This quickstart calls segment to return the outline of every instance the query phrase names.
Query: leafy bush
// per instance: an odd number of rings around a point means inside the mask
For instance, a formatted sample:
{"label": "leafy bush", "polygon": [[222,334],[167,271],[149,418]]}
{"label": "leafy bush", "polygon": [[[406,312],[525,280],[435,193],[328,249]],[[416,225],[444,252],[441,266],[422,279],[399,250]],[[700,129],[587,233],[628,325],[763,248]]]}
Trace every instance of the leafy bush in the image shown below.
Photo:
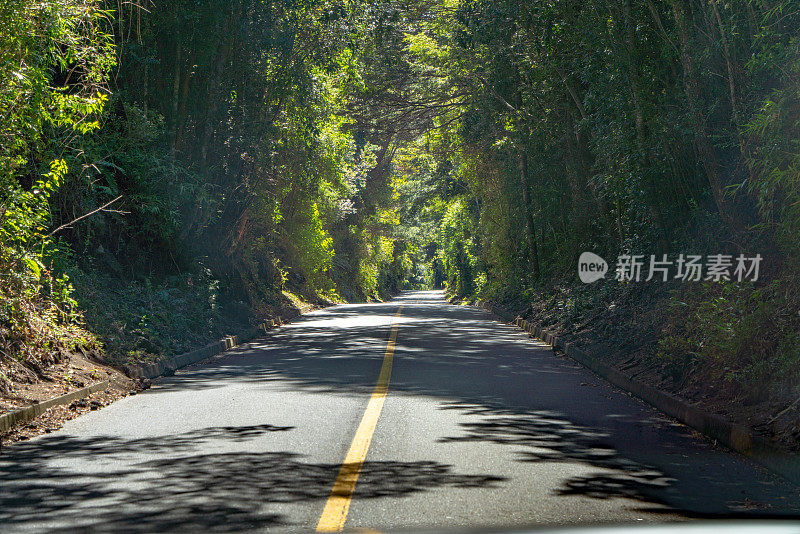
{"label": "leafy bush", "polygon": [[441,240],[445,245],[443,252],[443,258],[448,284],[448,289],[458,296],[469,296],[475,293],[475,283],[474,272],[476,260],[473,249],[474,244],[472,236],[474,232],[472,219],[464,200],[457,200],[449,205],[442,220],[442,225],[440,230]]}
{"label": "leafy bush", "polygon": [[[58,345],[70,348],[77,344],[94,344],[93,338],[79,326],[80,316],[72,296],[72,286],[63,274],[54,273],[49,267],[59,253],[48,227],[51,221],[50,201],[69,171],[65,159],[54,156],[75,149],[83,135],[99,126],[98,117],[108,97],[102,92],[115,56],[113,44],[108,31],[108,14],[93,0],[37,1],[4,2],[0,8],[0,42],[5,43],[0,52],[0,140],[0,309],[0,336],[4,356],[13,355],[35,368],[57,356],[54,350]],[[40,166],[50,167],[42,177]]]}
{"label": "leafy bush", "polygon": [[[796,311],[797,288],[791,277],[773,281],[762,287],[732,283],[708,283],[697,289],[687,289],[672,298],[670,322],[665,337],[660,341],[657,356],[664,365],[666,374],[677,381],[709,379],[729,384],[750,402],[765,400],[785,387],[800,386],[796,371],[800,358],[797,342],[800,338],[800,319]],[[699,371],[701,376],[691,376]]]}

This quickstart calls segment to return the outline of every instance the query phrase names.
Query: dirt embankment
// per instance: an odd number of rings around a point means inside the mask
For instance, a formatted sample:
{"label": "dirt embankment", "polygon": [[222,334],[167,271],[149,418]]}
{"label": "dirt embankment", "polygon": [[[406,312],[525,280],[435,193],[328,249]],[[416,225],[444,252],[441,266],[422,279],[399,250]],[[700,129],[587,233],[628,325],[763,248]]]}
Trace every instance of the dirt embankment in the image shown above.
{"label": "dirt embankment", "polygon": [[38,434],[49,433],[61,427],[65,421],[92,410],[99,409],[118,399],[137,392],[141,389],[141,385],[113,368],[94,360],[97,355],[66,352],[61,352],[55,363],[33,370],[11,359],[0,359],[0,371],[6,378],[6,391],[0,394],[0,414],[63,395],[105,380],[109,380],[109,388],[68,404],[54,407],[32,421],[15,426],[8,432],[0,436],[1,443],[6,443],[28,439]]}
{"label": "dirt embankment", "polygon": [[[30,422],[17,425],[0,438],[4,443],[28,439],[33,436],[57,430],[66,421],[91,410],[99,409],[121,398],[135,393],[148,386],[149,382],[131,379],[116,367],[132,363],[160,361],[200,346],[223,335],[235,334],[251,327],[251,319],[256,320],[253,310],[247,309],[239,321],[220,322],[212,332],[213,338],[201,337],[196,333],[191,337],[182,338],[173,352],[163,347],[159,351],[122,350],[128,346],[118,344],[119,336],[113,340],[103,328],[94,328],[105,334],[100,336],[103,345],[112,348],[107,351],[97,348],[74,352],[60,348],[49,352],[48,357],[36,363],[28,362],[24,364],[14,358],[0,357],[0,386],[0,415],[24,407],[60,396],[105,380],[109,380],[109,388],[68,404],[54,407]],[[258,315],[263,322],[263,316],[292,318],[310,305],[289,292],[284,292],[269,308]],[[157,323],[149,333],[157,338],[175,330],[175,324]],[[131,346],[136,343],[135,338],[145,336],[146,332],[124,330],[124,338]],[[177,307],[185,303],[179,300],[168,303],[170,316],[179,314]]]}

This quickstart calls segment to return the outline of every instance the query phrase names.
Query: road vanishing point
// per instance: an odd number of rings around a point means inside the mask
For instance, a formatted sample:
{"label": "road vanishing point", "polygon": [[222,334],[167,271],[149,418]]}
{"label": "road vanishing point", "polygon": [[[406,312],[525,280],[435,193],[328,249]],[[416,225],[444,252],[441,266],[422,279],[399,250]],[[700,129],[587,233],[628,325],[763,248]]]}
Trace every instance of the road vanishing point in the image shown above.
{"label": "road vanishing point", "polygon": [[483,309],[448,304],[440,291],[405,292],[389,302],[339,305],[310,313],[263,338],[154,383],[151,389],[66,423],[62,430],[5,448],[0,459],[0,532],[89,530],[102,532],[302,530],[306,531],[498,528],[575,524],[656,522],[737,516],[769,517],[798,514],[800,495],[797,488],[751,462],[717,446],[512,327],[499,322]]}

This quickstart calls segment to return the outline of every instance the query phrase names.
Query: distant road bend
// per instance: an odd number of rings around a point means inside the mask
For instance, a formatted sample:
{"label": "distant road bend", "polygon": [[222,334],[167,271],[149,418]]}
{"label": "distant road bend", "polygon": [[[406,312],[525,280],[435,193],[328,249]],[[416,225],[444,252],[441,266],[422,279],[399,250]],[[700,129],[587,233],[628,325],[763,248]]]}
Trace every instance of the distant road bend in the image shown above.
{"label": "distant road bend", "polygon": [[715,446],[528,337],[519,329],[496,322],[484,310],[447,304],[440,291],[408,292],[389,302],[337,306],[308,314],[265,338],[194,369],[157,381],[151,389],[69,422],[60,431],[4,449],[0,462],[0,531],[85,530],[134,532],[210,530],[436,529],[677,520],[735,515],[788,515],[800,510],[800,491],[753,464]]}

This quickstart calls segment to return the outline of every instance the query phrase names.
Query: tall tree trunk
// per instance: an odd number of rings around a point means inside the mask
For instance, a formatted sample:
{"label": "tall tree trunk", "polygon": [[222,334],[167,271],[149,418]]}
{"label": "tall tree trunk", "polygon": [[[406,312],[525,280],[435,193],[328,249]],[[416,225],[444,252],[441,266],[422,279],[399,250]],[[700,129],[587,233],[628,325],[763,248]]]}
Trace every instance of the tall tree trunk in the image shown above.
{"label": "tall tree trunk", "polygon": [[726,64],[731,110],[732,120],[739,147],[741,157],[748,171],[752,184],[755,180],[755,173],[748,157],[749,152],[746,142],[742,134],[740,108],[736,83],[736,74],[738,71],[735,58],[717,5],[718,0],[713,0],[710,2],[717,25],[723,47],[723,53]]}
{"label": "tall tree trunk", "polygon": [[641,154],[647,159],[646,132],[646,125],[642,100],[641,95],[641,88],[637,54],[638,44],[635,33],[635,22],[633,19],[631,4],[631,0],[622,0],[622,11],[624,20],[625,34],[625,40],[627,48],[627,59],[630,82],[630,87],[634,111],[636,136],[638,148]]}
{"label": "tall tree trunk", "polygon": [[648,142],[648,132],[645,116],[640,65],[639,44],[636,34],[637,22],[634,18],[631,0],[621,0],[621,13],[624,29],[624,46],[627,50],[626,55],[631,97],[633,105],[638,162],[641,166],[640,171],[651,176],[647,184],[650,191],[647,200],[648,209],[658,231],[659,241],[662,250],[667,250],[669,243],[669,234],[665,218],[662,212],[658,194],[660,184],[654,183],[653,174],[646,171],[653,166],[650,148]]}
{"label": "tall tree trunk", "polygon": [[725,198],[724,183],[721,171],[721,165],[716,150],[711,141],[704,115],[701,110],[702,100],[702,91],[692,59],[691,21],[684,0],[672,0],[673,12],[676,24],[680,46],[680,52],[684,78],[684,87],[695,136],[695,142],[716,206],[721,217],[731,232],[735,234],[739,234],[739,227]]}
{"label": "tall tree trunk", "polygon": [[574,219],[574,225],[579,233],[583,232],[586,228],[594,210],[595,206],[590,200],[590,194],[588,186],[589,173],[592,165],[591,160],[592,156],[587,136],[581,134],[580,129],[579,118],[574,115],[571,109],[564,109],[562,114],[564,125],[563,138],[567,147],[563,158],[571,197],[571,208],[570,212]]}
{"label": "tall tree trunk", "polygon": [[528,165],[527,155],[523,149],[520,154],[519,162],[520,170],[520,179],[523,199],[527,233],[530,249],[530,255],[529,259],[533,272],[534,278],[539,280],[540,272],[538,245],[535,229],[529,190]]}
{"label": "tall tree trunk", "polygon": [[[178,109],[176,117],[174,150],[179,152],[181,145],[183,131],[186,121],[186,103],[187,101],[191,77],[191,73],[186,73],[182,78]],[[193,57],[189,56],[189,65],[191,65],[193,61]]]}
{"label": "tall tree trunk", "polygon": [[241,3],[238,3],[230,16],[224,21],[224,25],[220,30],[221,35],[227,36],[223,42],[219,44],[216,52],[212,69],[212,77],[208,85],[206,99],[210,102],[214,102],[218,104],[207,106],[202,122],[198,126],[198,131],[202,123],[202,129],[200,133],[199,152],[202,166],[206,167],[208,163],[208,151],[213,139],[214,131],[219,119],[220,110],[223,105],[221,97],[221,89],[225,71],[228,65],[231,54],[237,44],[235,40],[235,32],[231,31],[233,24],[243,16]]}
{"label": "tall tree trunk", "polygon": [[143,96],[142,100],[143,104],[143,110],[145,118],[147,118],[148,112],[148,104],[149,92],[148,88],[149,80],[149,58],[146,58],[144,62],[143,88]]}
{"label": "tall tree trunk", "polygon": [[[174,77],[173,82],[172,105],[172,136],[171,155],[174,159],[178,135],[178,116],[179,94],[181,77],[182,63],[181,53],[182,48],[179,28],[176,28],[175,43]],[[176,27],[178,25],[176,13]]]}
{"label": "tall tree trunk", "polygon": [[[652,0],[645,0],[649,11],[664,40],[675,52],[679,54],[679,51],[675,44],[671,35],[666,30],[658,10]],[[675,80],[679,79],[679,72],[672,61],[668,61],[669,72]]]}

